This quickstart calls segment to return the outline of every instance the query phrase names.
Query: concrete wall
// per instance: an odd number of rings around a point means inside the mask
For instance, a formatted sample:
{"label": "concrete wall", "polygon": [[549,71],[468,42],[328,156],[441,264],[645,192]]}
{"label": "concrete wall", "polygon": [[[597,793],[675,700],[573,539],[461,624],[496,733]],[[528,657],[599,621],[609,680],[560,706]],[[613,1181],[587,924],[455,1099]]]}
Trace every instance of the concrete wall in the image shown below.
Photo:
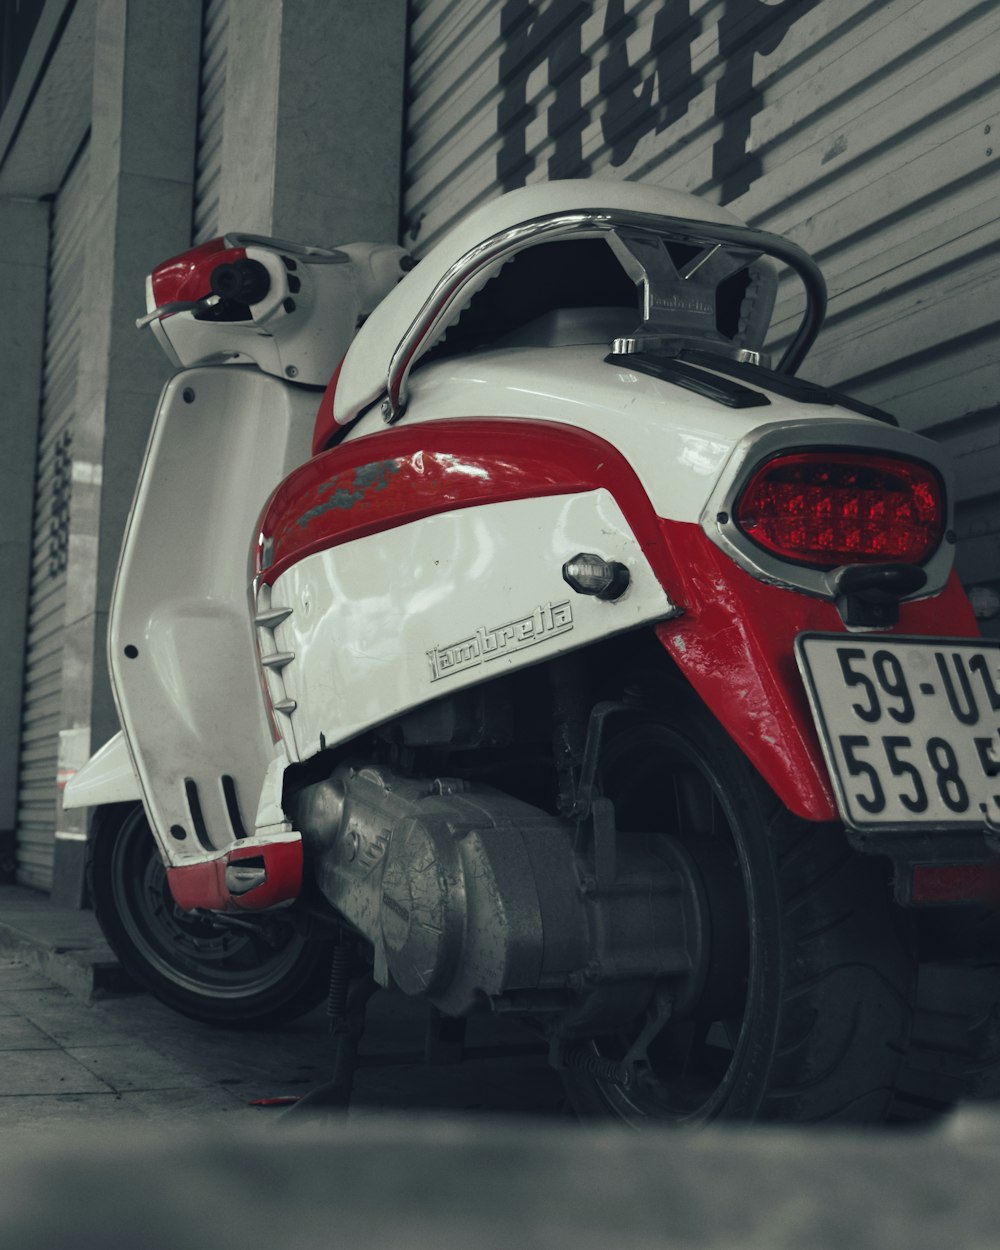
{"label": "concrete wall", "polygon": [[332,4],[325,0],[238,0],[231,5],[229,58],[226,88],[220,227],[327,244],[361,240],[398,241],[401,138],[406,46],[406,0],[377,0]]}

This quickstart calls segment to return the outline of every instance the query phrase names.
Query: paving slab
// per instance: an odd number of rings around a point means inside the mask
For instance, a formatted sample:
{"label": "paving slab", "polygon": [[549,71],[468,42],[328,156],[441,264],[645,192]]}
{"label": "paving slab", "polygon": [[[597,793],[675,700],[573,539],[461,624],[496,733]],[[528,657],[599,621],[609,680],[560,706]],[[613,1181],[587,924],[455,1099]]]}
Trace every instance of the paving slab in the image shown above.
{"label": "paving slab", "polygon": [[179,1061],[150,1047],[130,1041],[126,1043],[98,1046],[66,1047],[66,1053],[115,1092],[163,1090],[199,1089],[208,1084],[201,1076]]}
{"label": "paving slab", "polygon": [[9,1098],[24,1095],[103,1093],[114,1092],[111,1087],[70,1055],[59,1049],[26,1049],[18,1051],[5,1051],[0,1059],[0,1122],[2,1122],[4,1105]]}
{"label": "paving slab", "polygon": [[[429,1068],[414,1063],[361,1068],[352,1111],[316,1119],[250,1105],[255,1097],[302,1093],[328,1075],[329,1047],[322,1010],[272,1032],[215,1029],[181,1017],[142,993],[86,1000],[39,978],[37,969],[6,959],[0,967],[0,1177],[0,1244],[23,1250],[138,1244],[147,1250],[193,1242],[225,1250],[250,1244],[311,1250],[335,1245],[477,1250],[592,1250],[633,1246],[672,1250],[899,1250],[941,1246],[991,1250],[1000,1242],[1000,1112],[963,1108],[938,1129],[859,1132],[744,1128],[636,1133],[570,1123],[543,1055]],[[372,1002],[371,1055],[383,1056],[418,1045],[423,1018],[413,1005],[377,995]]]}
{"label": "paving slab", "polygon": [[[45,1095],[0,1099],[0,1128],[6,1141],[24,1149],[37,1140],[49,1141],[56,1149],[76,1132],[85,1133],[88,1144],[98,1142],[102,1133],[117,1134],[131,1126],[156,1125],[173,1129],[178,1126],[225,1125],[235,1120],[247,1125],[263,1113],[247,1107],[223,1091],[199,1086],[181,1090],[146,1090],[118,1093],[108,1090],[100,1093]],[[4,1157],[0,1147],[0,1165]],[[5,1244],[0,1232],[0,1244]]]}
{"label": "paving slab", "polygon": [[22,1017],[28,1020],[62,1046],[126,1043],[130,1037],[113,1020],[63,987],[50,984],[47,988],[15,990],[4,995],[6,1003]]}
{"label": "paving slab", "polygon": [[2,1052],[41,1049],[57,1049],[59,1044],[51,1035],[45,1032],[23,1016],[18,1014],[0,1015],[0,1071],[2,1071],[3,1059]]}

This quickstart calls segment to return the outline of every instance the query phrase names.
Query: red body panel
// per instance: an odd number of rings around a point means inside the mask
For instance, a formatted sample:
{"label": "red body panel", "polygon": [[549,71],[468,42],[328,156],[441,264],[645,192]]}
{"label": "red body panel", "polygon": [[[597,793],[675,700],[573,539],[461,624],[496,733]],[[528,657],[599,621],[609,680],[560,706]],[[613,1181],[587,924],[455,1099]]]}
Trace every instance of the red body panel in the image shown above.
{"label": "red body panel", "polygon": [[[303,871],[303,849],[301,841],[283,841],[270,844],[237,845],[211,859],[188,865],[168,868],[167,877],[172,896],[181,909],[192,910],[202,908],[216,911],[261,910],[295,899],[301,890]],[[226,869],[231,864],[262,860],[266,869],[266,880],[259,886],[242,894],[232,894],[226,886]]]}
{"label": "red body panel", "polygon": [[[797,815],[816,822],[837,819],[835,802],[794,653],[794,638],[803,631],[846,632],[838,610],[831,602],[759,581],[743,570],[709,539],[698,524],[660,520],[631,465],[613,446],[597,436],[572,427],[528,419],[443,420],[399,428],[335,447],[295,471],[274,493],[262,517],[254,573],[270,585],[294,562],[321,550],[438,513],[489,503],[606,488],[614,495],[662,586],[684,614],[656,627],[657,636],[694,689],[786,805]],[[914,635],[979,636],[975,617],[954,573],[944,592],[931,598],[902,605],[897,633]]]}
{"label": "red body panel", "polygon": [[334,403],[336,389],[343,363],[342,359],[326,388],[318,410],[314,426],[312,445],[312,454],[317,456],[326,449],[329,442],[340,429],[334,417]]}
{"label": "red body panel", "polygon": [[[773,789],[793,813],[813,821],[835,820],[838,814],[801,676],[794,655],[794,639],[802,631],[847,632],[834,603],[760,582],[738,566],[708,538],[700,526],[661,521],[673,565],[683,587],[678,596],[686,615],[655,627],[658,636],[694,688]],[[954,572],[943,593],[931,598],[902,604],[898,626],[891,633],[916,635],[979,636],[973,612]]]}
{"label": "red body panel", "polygon": [[254,573],[269,585],[294,562],[316,552],[435,514],[478,505],[607,488],[617,498],[635,534],[652,560],[662,541],[653,509],[631,466],[614,447],[593,434],[562,425],[526,419],[478,419],[440,421],[396,429],[349,442],[321,454],[292,473],[274,492],[261,519]]}
{"label": "red body panel", "polygon": [[202,299],[210,293],[210,274],[220,264],[231,264],[246,257],[246,251],[242,248],[226,248],[224,238],[217,238],[161,263],[153,270],[151,278],[154,306],[159,307],[169,303]]}

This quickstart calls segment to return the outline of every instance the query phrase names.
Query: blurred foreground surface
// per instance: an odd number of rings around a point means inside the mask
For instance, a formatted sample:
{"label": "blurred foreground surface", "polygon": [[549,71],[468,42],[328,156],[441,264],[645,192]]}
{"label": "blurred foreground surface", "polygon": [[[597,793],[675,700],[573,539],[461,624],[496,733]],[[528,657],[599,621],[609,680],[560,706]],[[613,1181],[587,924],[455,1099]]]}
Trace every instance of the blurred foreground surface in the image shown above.
{"label": "blurred foreground surface", "polygon": [[[0,1247],[90,1250],[115,1244],[167,1250],[188,1244],[238,1247],[464,1248],[602,1247],[849,1248],[997,1247],[1000,1243],[1000,1108],[966,1106],[935,1127],[860,1132],[747,1128],[643,1133],[578,1125],[568,1118],[544,1056],[443,1066],[368,1067],[360,1071],[352,1112],[297,1115],[250,1105],[254,1099],[301,1095],[329,1076],[328,1049],[322,1010],[276,1032],[226,1032],[185,1020],[144,994],[108,995],[88,1004],[15,957],[0,958]],[[387,996],[373,1000],[366,1048],[375,1052],[419,1047],[421,1019]]]}
{"label": "blurred foreground surface", "polygon": [[1000,1160],[1000,1118],[982,1113],[959,1113],[944,1130],[903,1134],[808,1133],[758,1129],[642,1134],[505,1118],[448,1119],[423,1114],[230,1127],[97,1124],[72,1126],[60,1139],[35,1138],[26,1150],[8,1133],[3,1141],[0,1243],[22,1250],[95,1249],[109,1244],[167,1250],[183,1245],[312,1249],[333,1246],[457,1250],[501,1248],[713,1247],[758,1250],[857,1248],[996,1247],[1000,1216],[996,1175]]}

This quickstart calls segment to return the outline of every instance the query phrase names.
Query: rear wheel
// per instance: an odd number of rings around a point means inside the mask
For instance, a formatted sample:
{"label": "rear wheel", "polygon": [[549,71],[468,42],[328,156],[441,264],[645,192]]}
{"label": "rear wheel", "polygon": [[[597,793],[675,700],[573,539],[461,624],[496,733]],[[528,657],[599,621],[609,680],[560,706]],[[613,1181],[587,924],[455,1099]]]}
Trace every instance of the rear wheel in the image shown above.
{"label": "rear wheel", "polygon": [[909,1034],[915,965],[905,914],[892,905],[884,864],[851,851],[838,827],[805,823],[780,806],[715,720],[689,696],[669,696],[670,714],[646,714],[606,740],[602,763],[603,792],[614,801],[619,838],[644,835],[669,863],[690,863],[700,904],[705,954],[687,984],[667,984],[653,1007],[615,1034],[592,1038],[587,1044],[591,1072],[601,1071],[601,1060],[631,1063],[634,1079],[627,1085],[576,1069],[565,1072],[569,1097],[581,1113],[615,1116],[636,1125],[655,1120],[696,1123],[720,1118],[871,1121],[885,1118]]}
{"label": "rear wheel", "polygon": [[126,970],[157,998],[184,1014],[213,1024],[263,1026],[291,1019],[313,1008],[327,993],[331,945],[309,935],[304,917],[292,910],[234,917],[182,911],[173,900],[162,861],[142,807],[138,804],[100,809],[97,819],[90,862],[90,885],[95,912],[105,936]]}
{"label": "rear wheel", "polygon": [[892,1116],[898,1120],[921,1121],[943,1114],[962,1100],[1000,1100],[1000,911],[994,906],[962,906],[924,909],[917,914],[921,957],[917,1002],[910,1047],[898,1085]]}

